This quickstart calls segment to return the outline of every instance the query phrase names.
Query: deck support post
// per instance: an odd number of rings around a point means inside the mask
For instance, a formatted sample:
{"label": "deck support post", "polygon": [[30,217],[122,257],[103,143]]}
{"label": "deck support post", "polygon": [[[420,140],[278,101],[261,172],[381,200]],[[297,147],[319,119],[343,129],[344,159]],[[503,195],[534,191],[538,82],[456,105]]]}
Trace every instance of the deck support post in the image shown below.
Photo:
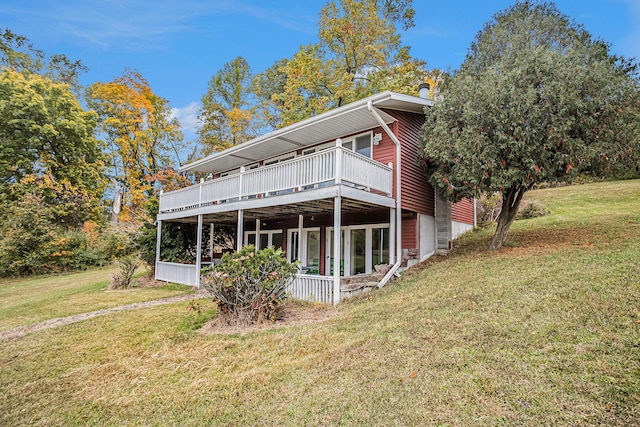
{"label": "deck support post", "polygon": [[238,212],[237,226],[236,251],[239,251],[238,252],[242,249],[243,237],[243,211],[241,208]]}
{"label": "deck support post", "polygon": [[[396,250],[395,246],[396,234],[396,217],[395,213],[396,209],[394,208],[390,208],[390,214],[389,247],[389,264],[393,266],[396,262]],[[399,254],[397,259],[400,258]]]}
{"label": "deck support post", "polygon": [[196,263],[196,286],[199,290],[200,286],[200,275],[202,260],[202,242],[203,220],[203,214],[198,215],[197,238]]}
{"label": "deck support post", "polygon": [[334,277],[333,298],[333,304],[336,305],[340,302],[340,292],[341,278],[340,274],[341,256],[341,252],[340,254],[342,240],[341,227],[341,196],[336,196],[334,199],[334,236],[333,259],[333,273]]}
{"label": "deck support post", "polygon": [[256,219],[256,229],[255,246],[255,250],[257,251],[263,248],[260,247],[260,225],[261,227],[260,221],[261,223],[260,219]]}
{"label": "deck support post", "polygon": [[214,247],[214,223],[210,223],[210,229],[209,248],[209,253],[211,264],[212,265],[213,265]]}
{"label": "deck support post", "polygon": [[302,244],[303,222],[303,215],[299,213],[298,218],[298,224],[297,253],[296,255],[298,260],[302,263]]}

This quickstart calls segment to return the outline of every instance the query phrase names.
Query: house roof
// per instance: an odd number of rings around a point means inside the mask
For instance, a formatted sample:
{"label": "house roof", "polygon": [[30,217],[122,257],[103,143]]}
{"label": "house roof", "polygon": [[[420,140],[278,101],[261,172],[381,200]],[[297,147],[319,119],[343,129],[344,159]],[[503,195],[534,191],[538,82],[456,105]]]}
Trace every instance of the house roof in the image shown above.
{"label": "house roof", "polygon": [[[232,169],[261,160],[294,151],[298,149],[377,127],[379,124],[368,109],[369,102],[376,108],[388,109],[422,113],[425,106],[433,106],[433,101],[423,98],[386,91],[329,111],[264,135],[183,166],[179,170],[206,173],[216,173]],[[378,110],[379,114],[386,123],[389,124],[397,120],[383,111]]]}

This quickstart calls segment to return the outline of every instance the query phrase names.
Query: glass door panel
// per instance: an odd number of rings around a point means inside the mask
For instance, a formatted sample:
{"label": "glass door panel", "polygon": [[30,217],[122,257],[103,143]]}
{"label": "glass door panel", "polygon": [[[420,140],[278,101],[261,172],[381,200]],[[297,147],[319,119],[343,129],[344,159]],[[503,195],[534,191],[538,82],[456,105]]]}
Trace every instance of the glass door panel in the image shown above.
{"label": "glass door panel", "polygon": [[[327,269],[328,269],[328,275],[333,275],[334,255],[333,257],[334,241],[334,230],[331,230],[329,234],[330,234],[329,242],[329,246],[327,250],[329,261]],[[345,246],[344,229],[341,232],[341,246],[340,253],[341,251],[340,262],[340,276],[344,276],[344,244]]]}
{"label": "glass door panel", "polygon": [[268,247],[269,245],[269,234],[267,233],[260,233],[260,249],[263,249]]}
{"label": "glass door panel", "polygon": [[272,235],[272,239],[271,246],[272,246],[277,249],[280,248],[282,248],[282,233],[273,233]]}
{"label": "glass door panel", "polygon": [[291,262],[299,261],[298,258],[298,250],[299,240],[298,231],[289,230],[289,237],[287,243],[288,248],[287,249],[288,261]]}
{"label": "glass door panel", "polygon": [[320,245],[320,231],[307,231],[306,236],[306,265],[308,268],[308,274],[319,274],[319,267]]}
{"label": "glass door panel", "polygon": [[389,228],[374,228],[372,231],[372,266],[389,263]]}
{"label": "glass door panel", "polygon": [[366,229],[352,229],[350,233],[350,274],[353,275],[364,273],[366,272]]}

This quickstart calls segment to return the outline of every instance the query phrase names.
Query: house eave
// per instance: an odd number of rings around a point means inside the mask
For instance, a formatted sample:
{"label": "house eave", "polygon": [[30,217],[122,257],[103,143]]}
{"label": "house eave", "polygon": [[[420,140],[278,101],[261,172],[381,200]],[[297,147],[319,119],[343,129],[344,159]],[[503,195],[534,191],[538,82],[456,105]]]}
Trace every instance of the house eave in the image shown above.
{"label": "house eave", "polygon": [[[376,108],[422,113],[425,106],[433,106],[433,101],[426,99],[387,91],[326,112],[286,127],[261,136],[249,141],[183,166],[179,169],[184,172],[217,173],[279,155],[347,135],[353,134],[377,127],[378,124],[368,111],[367,106],[369,102]],[[390,115],[380,111],[383,120],[388,124],[396,120]]]}

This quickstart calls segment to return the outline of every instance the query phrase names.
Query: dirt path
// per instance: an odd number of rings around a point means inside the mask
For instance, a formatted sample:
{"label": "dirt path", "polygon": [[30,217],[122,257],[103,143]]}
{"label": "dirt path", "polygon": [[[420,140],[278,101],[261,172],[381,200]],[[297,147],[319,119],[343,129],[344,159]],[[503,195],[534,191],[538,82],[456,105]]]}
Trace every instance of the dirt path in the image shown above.
{"label": "dirt path", "polygon": [[33,332],[78,322],[89,319],[94,317],[103,316],[114,312],[127,311],[141,308],[145,308],[206,297],[206,293],[199,293],[183,295],[148,301],[129,304],[95,311],[57,318],[29,325],[19,327],[0,332],[0,342],[10,339],[18,338]]}

